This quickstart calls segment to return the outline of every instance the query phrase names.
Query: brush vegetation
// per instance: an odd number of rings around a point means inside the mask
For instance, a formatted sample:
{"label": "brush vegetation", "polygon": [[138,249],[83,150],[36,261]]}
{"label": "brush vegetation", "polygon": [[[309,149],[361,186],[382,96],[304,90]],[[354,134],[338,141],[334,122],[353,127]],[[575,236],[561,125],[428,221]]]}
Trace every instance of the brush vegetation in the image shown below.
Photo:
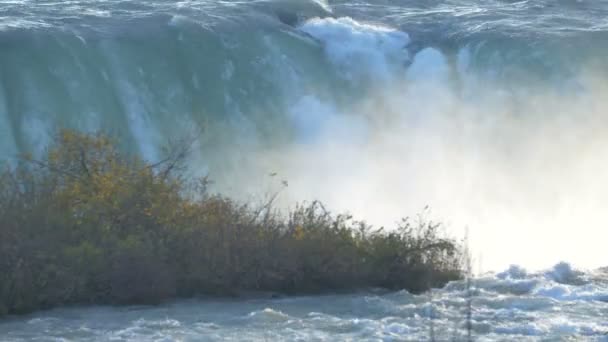
{"label": "brush vegetation", "polygon": [[170,298],[203,295],[231,296],[247,291],[268,291],[289,294],[315,293],[376,287],[420,292],[462,277],[459,244],[442,236],[438,224],[422,220],[404,220],[395,230],[374,229],[345,215],[332,215],[318,202],[298,206],[286,215],[272,209],[270,201],[264,205],[253,206],[208,193],[206,179],[186,179],[179,164],[186,158],[183,149],[172,150],[166,160],[153,164],[120,150],[112,139],[102,134],[83,134],[72,131],[61,131],[41,159],[24,156],[18,165],[4,167],[0,175],[0,314],[18,314],[65,304],[154,304]]}

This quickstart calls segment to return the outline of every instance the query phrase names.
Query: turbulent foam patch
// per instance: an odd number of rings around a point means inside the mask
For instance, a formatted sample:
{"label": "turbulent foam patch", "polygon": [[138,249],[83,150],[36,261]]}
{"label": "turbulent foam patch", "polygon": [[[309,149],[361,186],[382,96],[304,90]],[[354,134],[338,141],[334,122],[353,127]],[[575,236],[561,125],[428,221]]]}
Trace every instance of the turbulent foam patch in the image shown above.
{"label": "turbulent foam patch", "polygon": [[274,310],[270,308],[266,308],[259,311],[254,311],[248,314],[248,318],[253,320],[262,322],[266,323],[275,322],[280,322],[288,320],[290,316],[280,311]]}
{"label": "turbulent foam patch", "polygon": [[527,277],[528,273],[523,267],[516,265],[512,265],[505,271],[501,272],[496,275],[497,278],[502,279],[523,279]]}
{"label": "turbulent foam patch", "polygon": [[554,266],[551,270],[545,273],[546,276],[556,282],[563,284],[567,284],[578,285],[587,283],[585,275],[582,271],[576,270],[568,263],[564,262],[560,262]]}
{"label": "turbulent foam patch", "polygon": [[358,80],[362,77],[387,80],[392,79],[399,69],[395,66],[404,65],[409,59],[408,51],[405,49],[410,40],[407,33],[388,27],[360,23],[348,17],[338,18],[313,19],[298,27],[301,31],[305,32],[318,39],[324,44],[325,53],[334,64],[342,69],[346,78],[350,80]]}
{"label": "turbulent foam patch", "polygon": [[[157,307],[117,308],[85,308],[57,309],[36,314],[32,317],[16,318],[0,323],[0,335],[15,341],[23,341],[42,338],[78,340],[119,339],[126,341],[151,340],[194,340],[206,339],[214,341],[264,340],[283,341],[298,340],[356,340],[367,341],[401,339],[404,335],[413,340],[427,340],[431,324],[437,340],[466,339],[467,334],[465,321],[467,301],[471,300],[473,336],[477,339],[488,341],[521,340],[535,340],[540,337],[552,340],[579,339],[603,341],[608,331],[608,326],[604,318],[608,313],[606,303],[597,300],[597,295],[608,293],[608,287],[592,281],[585,285],[560,284],[546,277],[544,272],[529,273],[524,276],[512,266],[506,273],[518,274],[517,279],[500,275],[471,279],[472,292],[467,291],[465,281],[454,282],[442,289],[435,289],[431,294],[413,295],[406,292],[313,296],[272,299],[267,297],[238,301],[191,300],[167,304]],[[527,294],[498,290],[497,285],[525,283],[535,284],[535,288]]]}

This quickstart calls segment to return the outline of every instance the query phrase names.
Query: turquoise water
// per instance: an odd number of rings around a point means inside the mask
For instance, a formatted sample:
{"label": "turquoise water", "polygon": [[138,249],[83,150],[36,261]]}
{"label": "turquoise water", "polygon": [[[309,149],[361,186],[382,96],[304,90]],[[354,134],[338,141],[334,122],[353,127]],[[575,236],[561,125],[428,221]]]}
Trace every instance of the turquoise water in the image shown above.
{"label": "turquoise water", "polygon": [[[441,56],[423,56],[422,67],[446,69],[433,77],[448,77],[459,91],[477,93],[480,89],[462,84],[462,78],[477,77],[497,88],[516,93],[523,88],[555,89],[570,93],[585,88],[579,74],[589,68],[604,72],[608,38],[608,4],[604,1],[452,1],[448,2],[374,1],[180,1],[58,1],[2,1],[0,8],[0,126],[2,133],[2,155],[11,156],[20,151],[40,149],[54,128],[68,126],[88,130],[102,129],[115,132],[132,146],[152,158],[164,141],[194,124],[212,123],[235,126],[229,141],[245,133],[248,143],[280,139],[283,144],[299,134],[288,114],[304,95],[333,106],[333,111],[351,111],[354,102],[369,95],[369,86],[394,88],[381,81],[407,79],[408,67],[421,51],[431,49]],[[410,37],[402,39],[367,28],[357,31],[358,23],[385,26]],[[328,18],[353,18],[351,22],[334,23]],[[307,19],[319,16],[328,20],[305,24]],[[384,47],[385,39],[395,41]],[[286,132],[277,135],[277,127]]]}

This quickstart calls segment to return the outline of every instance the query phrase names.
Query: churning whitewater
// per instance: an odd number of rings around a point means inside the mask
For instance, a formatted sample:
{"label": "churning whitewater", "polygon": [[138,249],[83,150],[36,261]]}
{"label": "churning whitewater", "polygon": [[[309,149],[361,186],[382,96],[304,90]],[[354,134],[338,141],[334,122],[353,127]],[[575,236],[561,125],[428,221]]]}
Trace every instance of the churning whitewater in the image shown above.
{"label": "churning whitewater", "polygon": [[0,336],[7,341],[51,340],[64,341],[84,340],[107,341],[390,341],[428,341],[432,335],[436,341],[466,341],[466,304],[470,299],[473,309],[471,324],[476,341],[608,341],[608,278],[606,273],[597,272],[586,274],[574,270],[567,264],[558,264],[549,271],[538,273],[527,273],[524,269],[513,266],[504,272],[475,279],[469,291],[464,282],[451,283],[445,288],[425,295],[415,296],[404,291],[393,293],[373,293],[268,299],[230,300],[195,300],[181,301],[156,307],[127,307],[117,308],[101,307],[56,309],[22,318],[10,319],[0,324]]}
{"label": "churning whitewater", "polygon": [[608,265],[605,205],[608,187],[608,2],[595,0],[505,0],[404,1],[358,0],[146,1],[124,0],[66,1],[0,0],[0,158],[15,164],[18,153],[42,153],[56,128],[69,127],[84,131],[103,130],[117,136],[124,147],[152,161],[159,159],[167,141],[200,132],[189,167],[193,173],[210,175],[216,190],[235,197],[252,198],[281,189],[277,176],[290,184],[280,195],[281,206],[290,207],[295,201],[320,199],[335,211],[351,210],[355,217],[386,226],[429,205],[453,236],[461,236],[467,227],[479,272],[509,270],[475,279],[469,292],[458,282],[423,297],[402,292],[241,301],[186,301],[153,308],[116,308],[58,309],[0,323],[0,339],[17,340],[231,340],[420,340],[428,338],[430,325],[439,340],[465,335],[462,308],[472,293],[473,331],[482,340],[527,339],[584,336],[584,340],[608,341],[608,289],[605,274],[596,269]]}

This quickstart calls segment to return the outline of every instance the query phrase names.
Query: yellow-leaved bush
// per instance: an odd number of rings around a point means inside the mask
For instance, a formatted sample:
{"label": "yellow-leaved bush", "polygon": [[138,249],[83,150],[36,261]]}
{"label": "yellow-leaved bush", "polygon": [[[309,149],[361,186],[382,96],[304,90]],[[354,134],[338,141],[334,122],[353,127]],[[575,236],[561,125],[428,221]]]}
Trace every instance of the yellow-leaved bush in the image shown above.
{"label": "yellow-leaved bush", "polygon": [[115,141],[103,134],[88,134],[65,130],[58,133],[54,142],[40,160],[27,155],[19,165],[5,166],[0,174],[0,314],[19,313],[70,303],[155,303],[178,296],[209,295],[237,295],[243,291],[271,291],[289,294],[381,287],[419,292],[461,277],[461,249],[458,243],[441,235],[439,225],[422,220],[413,223],[408,219],[392,231],[376,230],[345,215],[332,215],[318,202],[302,205],[284,215],[267,206],[257,207],[206,192],[206,179],[186,179],[175,165],[185,161],[182,154],[158,163],[147,162],[136,156],[121,151]]}

